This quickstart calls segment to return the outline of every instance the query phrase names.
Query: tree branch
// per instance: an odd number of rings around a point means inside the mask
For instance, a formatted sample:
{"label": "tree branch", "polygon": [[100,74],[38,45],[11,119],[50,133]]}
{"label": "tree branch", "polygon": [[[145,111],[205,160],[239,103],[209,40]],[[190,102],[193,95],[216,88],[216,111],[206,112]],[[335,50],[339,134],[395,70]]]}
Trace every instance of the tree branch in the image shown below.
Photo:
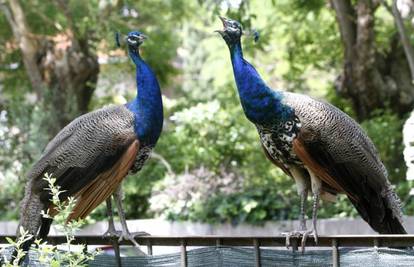
{"label": "tree branch", "polygon": [[17,29],[17,26],[14,21],[11,13],[9,9],[6,5],[5,2],[1,2],[0,5],[0,7],[7,20],[10,25],[13,32]]}
{"label": "tree branch", "polygon": [[342,41],[344,46],[345,52],[345,59],[353,56],[353,47],[355,43],[356,39],[355,13],[355,11],[352,5],[350,0],[331,0],[332,6],[336,14],[336,18],[338,23]]}
{"label": "tree branch", "polygon": [[357,33],[356,44],[358,48],[358,59],[367,66],[374,63],[375,57],[375,44],[374,21],[374,9],[372,6],[372,0],[360,0],[357,4]]}
{"label": "tree branch", "polygon": [[392,6],[392,13],[395,20],[396,26],[398,30],[401,40],[407,59],[410,68],[411,76],[412,83],[414,83],[414,49],[410,42],[409,38],[408,38],[407,34],[402,17],[397,7],[397,2],[398,1],[394,0]]}
{"label": "tree branch", "polygon": [[75,23],[73,19],[73,16],[71,10],[69,9],[67,1],[61,0],[56,0],[58,1],[54,1],[54,2],[59,9],[61,10],[65,17],[68,23],[70,29],[74,36],[71,39],[72,43],[78,47],[79,47],[79,41],[81,38],[79,30]]}
{"label": "tree branch", "polygon": [[151,158],[157,159],[164,165],[167,170],[167,173],[170,175],[174,176],[176,175],[172,169],[171,165],[168,162],[164,157],[159,154],[158,154],[154,152],[151,153]]}
{"label": "tree branch", "polygon": [[22,54],[24,64],[31,83],[32,87],[35,91],[39,100],[43,94],[44,83],[43,82],[40,71],[36,62],[36,54],[38,49],[36,40],[31,37],[30,32],[27,25],[26,19],[21,6],[18,0],[8,0],[8,5],[4,3],[1,4],[1,8],[6,17],[9,24],[12,29],[14,37],[18,43],[20,49]]}

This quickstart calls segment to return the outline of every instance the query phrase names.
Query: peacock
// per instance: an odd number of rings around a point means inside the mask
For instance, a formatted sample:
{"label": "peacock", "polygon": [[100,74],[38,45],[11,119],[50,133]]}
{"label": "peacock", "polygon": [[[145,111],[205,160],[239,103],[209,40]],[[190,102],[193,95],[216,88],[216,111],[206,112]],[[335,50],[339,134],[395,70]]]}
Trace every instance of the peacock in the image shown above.
{"label": "peacock", "polygon": [[[67,220],[84,218],[101,203],[106,200],[110,200],[110,196],[114,194],[123,229],[122,236],[135,242],[128,230],[122,209],[119,191],[121,182],[128,174],[138,172],[149,157],[161,134],[163,123],[163,107],[160,86],[154,73],[146,62],[140,57],[139,48],[147,37],[139,31],[132,31],[125,38],[128,48],[129,55],[136,67],[137,96],[131,101],[124,105],[111,105],[83,115],[74,120],[60,131],[47,145],[41,157],[34,165],[28,173],[28,181],[25,188],[25,194],[20,206],[20,220],[19,225],[35,237],[43,239],[47,236],[53,219],[42,217],[41,213],[49,209],[49,213],[52,217],[57,214],[51,203],[51,195],[47,189],[48,184],[43,178],[47,173],[56,178],[56,184],[63,192],[60,196],[63,201],[71,196],[76,199],[76,203]],[[32,243],[34,238],[24,244],[23,248],[26,252]],[[110,233],[115,230],[111,219],[109,227]]]}
{"label": "peacock", "polygon": [[[406,234],[402,221],[401,203],[388,179],[387,171],[380,159],[377,151],[372,142],[357,123],[349,116],[331,104],[317,100],[305,95],[277,90],[273,90],[267,86],[253,66],[244,59],[240,40],[243,32],[241,24],[234,20],[221,17],[224,29],[217,31],[223,38],[229,48],[233,70],[241,104],[246,117],[256,126],[265,155],[275,165],[280,168],[295,181],[300,199],[300,229],[286,234],[286,246],[290,245],[291,236],[302,237],[301,244],[303,250],[308,236],[313,236],[317,244],[317,214],[320,198],[333,201],[338,193],[345,194],[365,221],[377,232],[383,234]],[[312,228],[307,231],[305,215],[308,191],[312,192],[313,205],[312,210]]]}

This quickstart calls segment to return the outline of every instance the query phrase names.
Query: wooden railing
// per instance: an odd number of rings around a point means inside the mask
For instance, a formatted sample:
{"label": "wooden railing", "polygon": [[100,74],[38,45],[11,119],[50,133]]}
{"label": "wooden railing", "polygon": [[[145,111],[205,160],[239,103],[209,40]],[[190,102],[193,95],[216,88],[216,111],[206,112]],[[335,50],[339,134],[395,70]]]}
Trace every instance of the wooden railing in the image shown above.
{"label": "wooden railing", "polygon": [[[181,267],[187,267],[187,247],[194,246],[234,246],[253,247],[255,252],[255,266],[261,266],[260,257],[260,247],[285,247],[285,237],[281,236],[186,236],[144,236],[142,237],[136,237],[136,241],[143,246],[147,246],[148,254],[152,256],[152,246],[176,246],[181,247]],[[332,247],[332,254],[333,266],[339,266],[339,247],[410,247],[414,246],[414,235],[332,235],[328,236],[319,236],[317,245],[312,238],[307,238],[306,247]],[[112,245],[114,241],[110,238],[99,236],[76,236],[73,244],[100,245]],[[50,244],[56,245],[67,242],[64,236],[50,236],[47,240]],[[291,238],[292,250],[297,250],[301,240],[297,238]],[[7,244],[6,236],[0,236],[0,244]],[[130,241],[123,240],[118,244],[123,245],[132,245]],[[14,238],[12,235],[8,237]]]}

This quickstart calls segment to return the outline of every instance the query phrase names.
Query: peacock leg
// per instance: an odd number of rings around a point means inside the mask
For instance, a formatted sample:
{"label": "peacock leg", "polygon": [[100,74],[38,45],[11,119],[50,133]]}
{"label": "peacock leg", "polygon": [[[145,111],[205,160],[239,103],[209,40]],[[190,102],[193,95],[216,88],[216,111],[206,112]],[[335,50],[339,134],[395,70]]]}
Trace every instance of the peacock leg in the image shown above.
{"label": "peacock leg", "polygon": [[112,205],[111,196],[106,199],[107,212],[108,220],[108,227],[107,231],[102,235],[105,236],[110,236],[108,237],[114,236],[118,236],[118,232],[116,231],[114,223]]}
{"label": "peacock leg", "polygon": [[321,180],[315,175],[312,171],[308,170],[309,173],[311,178],[311,183],[313,199],[312,218],[312,229],[304,232],[304,233],[302,237],[301,247],[303,252],[306,244],[307,237],[309,236],[313,236],[316,245],[318,243],[317,224],[317,213],[319,206],[319,202],[322,184]]}
{"label": "peacock leg", "polygon": [[299,216],[300,228],[301,229],[288,232],[282,233],[286,238],[286,246],[288,249],[291,245],[290,241],[292,237],[300,238],[306,231],[306,217],[305,219],[306,211],[306,204],[308,193],[308,180],[303,171],[304,170],[294,167],[293,166],[290,170],[295,181],[300,199],[300,212]]}
{"label": "peacock leg", "polygon": [[108,229],[104,234],[104,236],[109,236],[112,240],[115,255],[116,259],[117,267],[121,267],[122,265],[121,261],[120,248],[118,240],[118,234],[115,228],[113,217],[113,214],[111,197],[110,195],[106,200],[107,209],[108,223]]}
{"label": "peacock leg", "polygon": [[306,203],[308,194],[308,190],[306,189],[304,189],[300,194],[300,203],[301,201],[300,208],[300,213],[299,217],[300,225],[300,229],[301,231],[305,231],[307,229],[306,224],[306,217],[305,219],[306,211]]}
{"label": "peacock leg", "polygon": [[119,238],[120,240],[125,239],[129,240],[133,243],[135,247],[139,249],[139,244],[135,241],[135,237],[138,236],[142,236],[149,235],[148,233],[144,232],[135,232],[131,234],[128,229],[127,222],[126,224],[125,214],[122,205],[122,190],[121,185],[120,185],[114,194],[115,203],[116,203],[118,211],[118,213],[122,227],[122,233]]}

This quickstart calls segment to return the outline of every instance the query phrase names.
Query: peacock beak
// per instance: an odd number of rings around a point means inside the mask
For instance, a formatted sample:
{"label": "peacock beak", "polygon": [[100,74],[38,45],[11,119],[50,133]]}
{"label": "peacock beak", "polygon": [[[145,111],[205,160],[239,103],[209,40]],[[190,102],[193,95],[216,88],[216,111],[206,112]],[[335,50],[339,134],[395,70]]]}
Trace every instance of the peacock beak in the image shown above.
{"label": "peacock beak", "polygon": [[142,43],[144,40],[148,39],[148,36],[144,35],[145,34],[140,34],[138,38],[140,39],[138,40]]}
{"label": "peacock beak", "polygon": [[228,19],[224,17],[220,16],[219,17],[222,22],[224,27],[226,27],[226,25],[228,21]]}
{"label": "peacock beak", "polygon": [[217,30],[213,31],[216,32],[220,34],[222,37],[225,31],[228,19],[224,17],[220,16],[219,17],[223,24],[224,29],[222,30]]}

